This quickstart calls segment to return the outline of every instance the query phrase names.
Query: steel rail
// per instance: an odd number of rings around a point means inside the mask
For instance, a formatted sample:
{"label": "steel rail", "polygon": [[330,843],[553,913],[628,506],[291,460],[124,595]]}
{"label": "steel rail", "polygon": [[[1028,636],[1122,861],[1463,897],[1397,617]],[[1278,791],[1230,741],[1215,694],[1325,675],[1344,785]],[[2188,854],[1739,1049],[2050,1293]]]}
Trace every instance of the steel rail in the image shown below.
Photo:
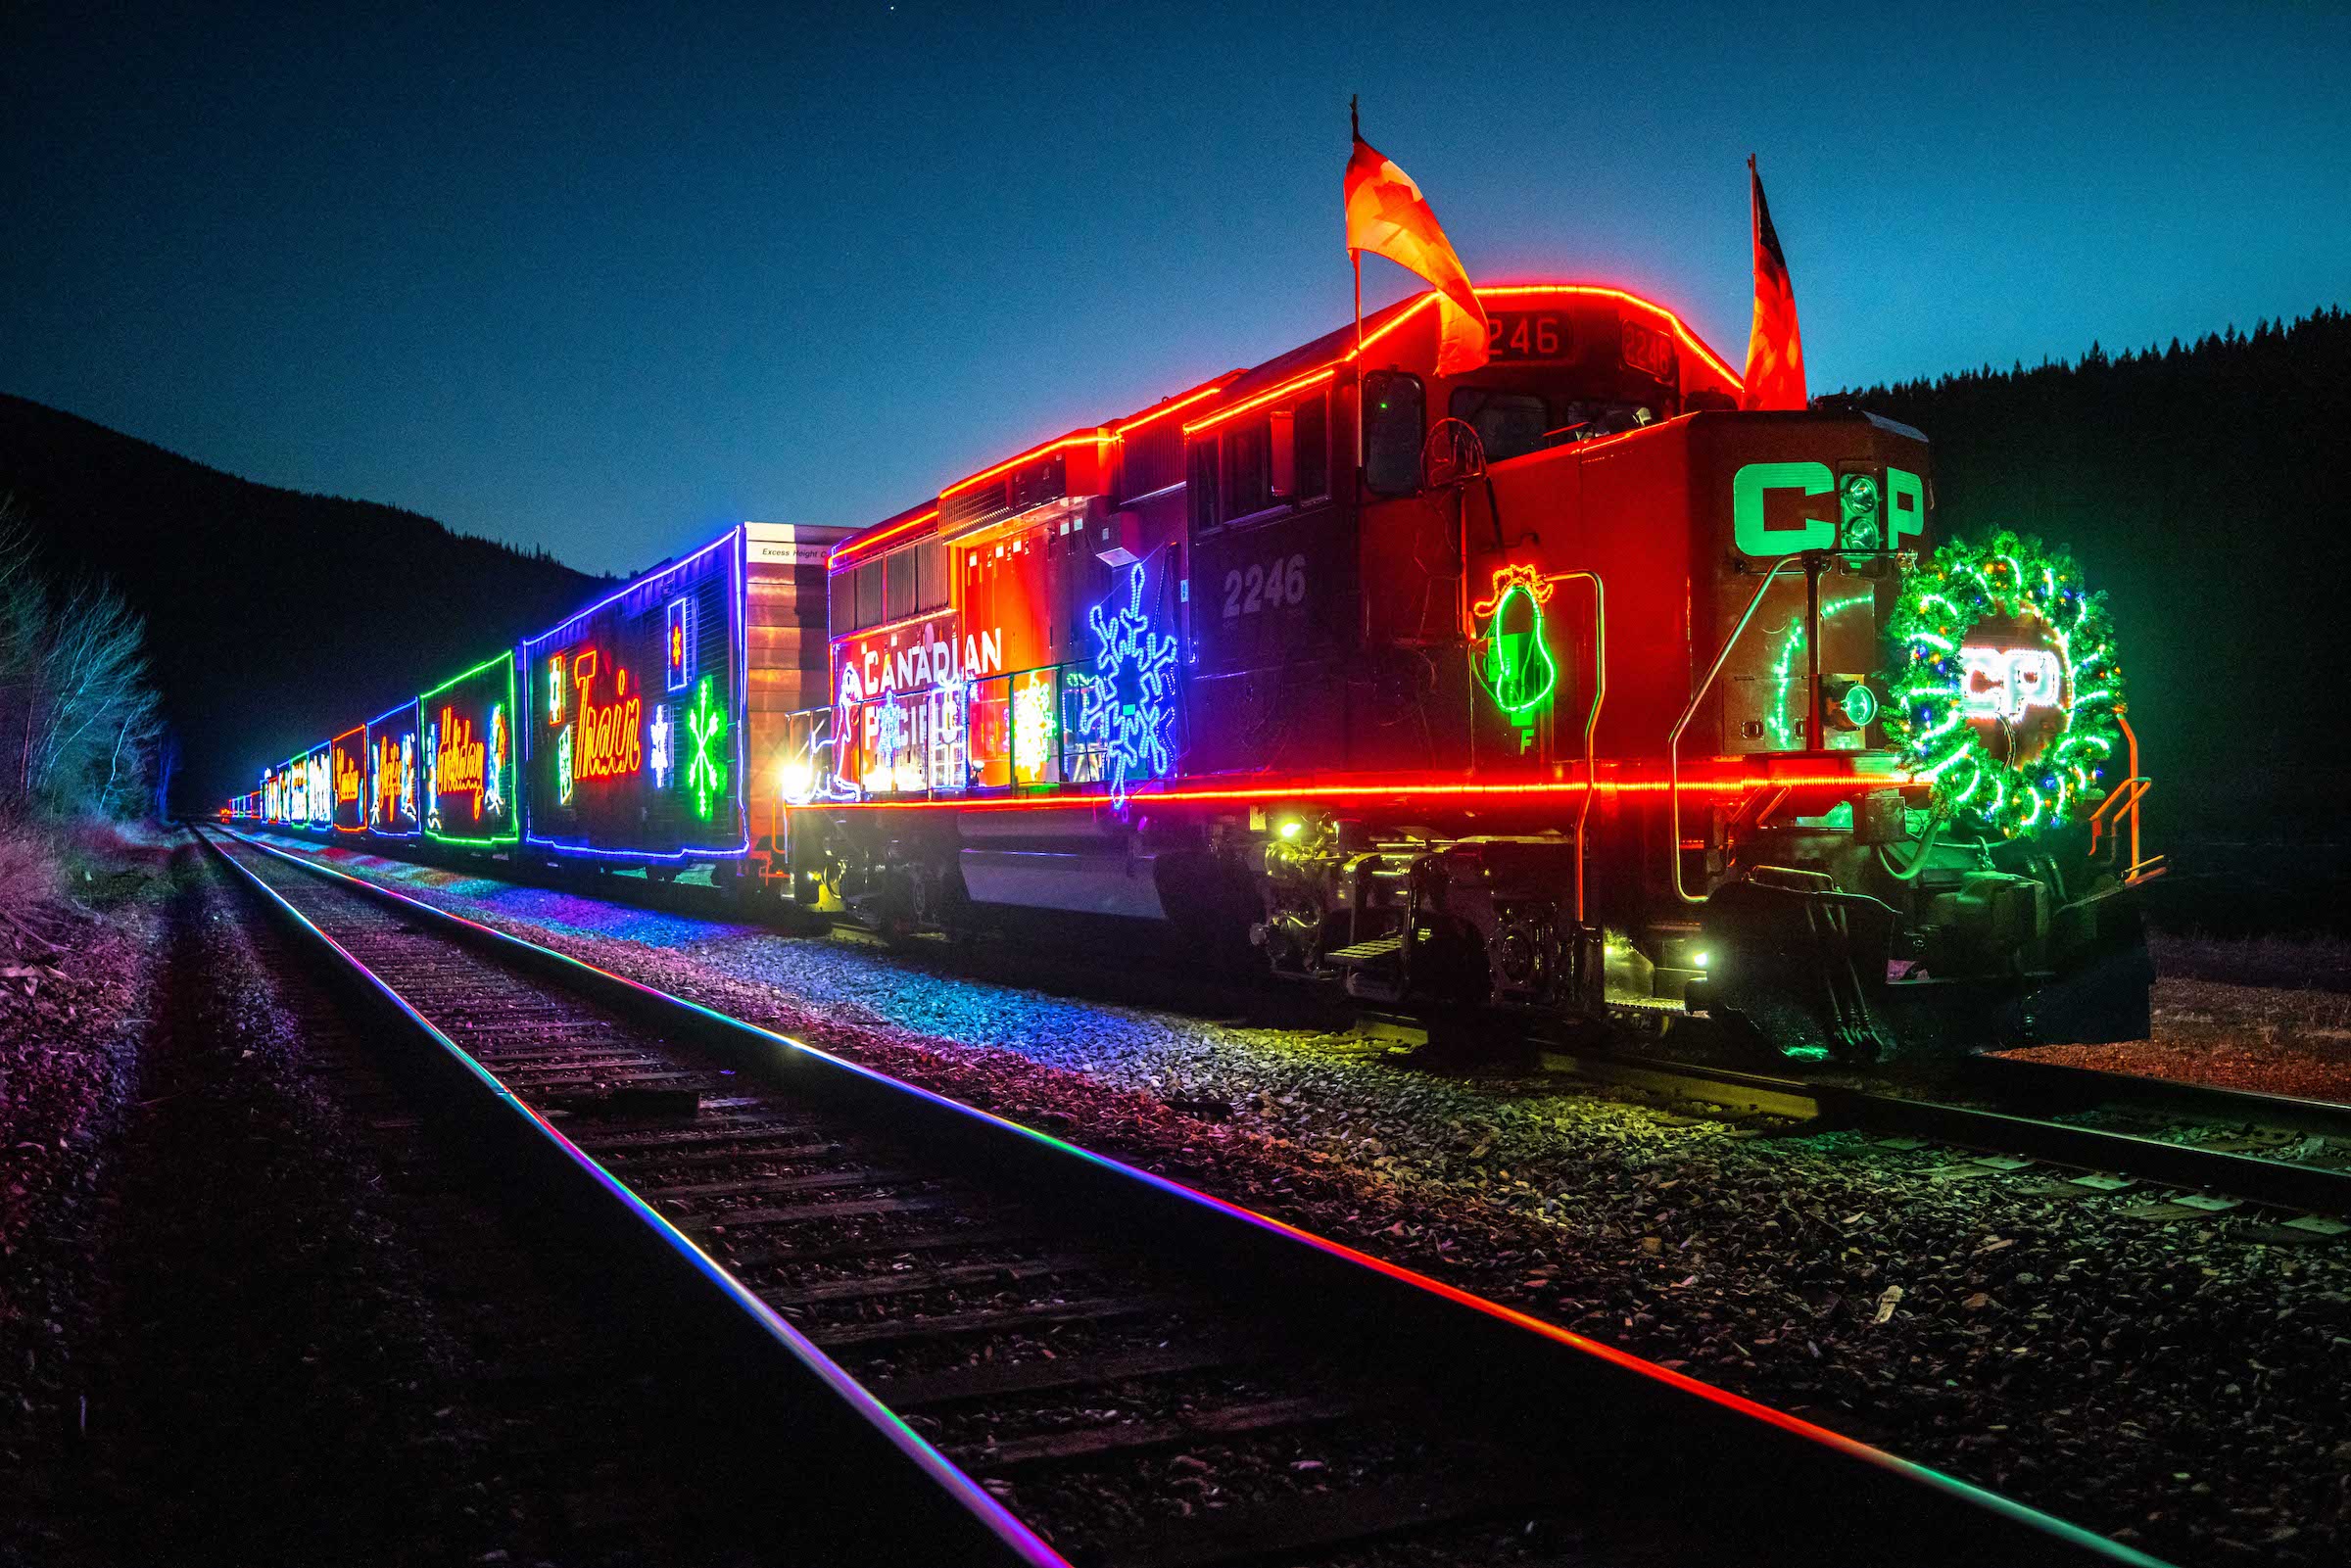
{"label": "steel rail", "polygon": [[[914,1564],[943,1561],[1018,1565],[1022,1568],[1070,1568],[1063,1558],[695,1243],[528,1105],[326,931],[199,829],[196,835],[258,895],[276,918],[376,1004],[374,1011],[424,1043],[485,1099],[494,1135],[503,1135],[521,1159],[570,1175],[564,1197],[600,1208],[602,1221],[638,1242],[649,1240],[686,1273],[671,1278],[749,1331],[751,1389],[823,1399],[827,1415],[811,1433],[864,1450],[861,1478],[875,1532],[872,1560]],[[266,845],[252,845],[296,865],[306,864]]]}
{"label": "steel rail", "polygon": [[[1900,1095],[1845,1084],[1603,1052],[1546,1050],[1546,1058],[1586,1078],[1684,1095],[1688,1099],[1831,1126],[1909,1134],[1964,1147],[2019,1155],[2086,1170],[2121,1173],[2184,1189],[2207,1190],[2277,1207],[2351,1216],[2351,1171],[2286,1162],[2110,1129],[2055,1121],[2048,1116],[2122,1109],[2183,1113],[2202,1119],[2274,1126],[2351,1139],[2351,1107],[1996,1058],[1973,1058],[1967,1075],[1996,1097],[2016,1096],[2006,1108]],[[2014,1109],[2017,1100],[2030,1101],[2039,1116]]]}
{"label": "steel rail", "polygon": [[[406,921],[617,1011],[647,1019],[813,1101],[857,1112],[934,1149],[968,1154],[993,1176],[1071,1210],[1115,1220],[1126,1234],[1213,1269],[1223,1295],[1257,1302],[1394,1380],[1424,1382],[1449,1415],[1559,1463],[1561,1477],[1605,1475],[1611,1492],[1652,1491],[1686,1516],[1693,1495],[1708,1498],[1696,1524],[1719,1535],[1735,1556],[1823,1564],[2159,1563],[2156,1559],[2039,1511],[1401,1267],[874,1070],[274,847],[231,834],[257,851],[400,913]],[[1792,1513],[1807,1524],[1777,1546],[1749,1522]],[[836,1390],[881,1419],[888,1411],[864,1390]],[[696,1266],[724,1273],[696,1250]]]}
{"label": "steel rail", "polygon": [[2135,1075],[2028,1058],[1995,1055],[1971,1058],[1968,1072],[1991,1092],[2027,1098],[2067,1112],[2114,1108],[2248,1123],[2351,1141],[2351,1103],[2309,1099],[2169,1078]]}

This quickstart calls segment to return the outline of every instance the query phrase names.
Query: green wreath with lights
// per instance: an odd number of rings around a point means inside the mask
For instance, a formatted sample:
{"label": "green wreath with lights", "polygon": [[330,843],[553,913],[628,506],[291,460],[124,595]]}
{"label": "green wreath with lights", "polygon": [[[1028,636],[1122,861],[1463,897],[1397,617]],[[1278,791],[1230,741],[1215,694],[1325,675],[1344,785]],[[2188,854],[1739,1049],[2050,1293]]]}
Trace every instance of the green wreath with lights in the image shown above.
{"label": "green wreath with lights", "polygon": [[[2104,794],[2104,769],[2118,744],[2125,690],[2104,593],[2088,593],[2074,559],[2031,537],[2002,530],[1982,543],[1948,542],[1905,580],[1887,630],[1895,664],[1889,677],[1888,732],[1913,777],[1930,784],[1932,805],[1939,814],[1968,818],[2010,837],[2065,825],[2078,807]],[[1968,642],[1968,635],[1990,619],[2038,627],[2046,646],[1994,650]],[[2034,708],[2055,709],[2056,726],[2029,757],[2017,758],[2014,719]],[[1988,743],[1982,728],[1988,721],[1994,736],[2007,736],[2006,756]]]}

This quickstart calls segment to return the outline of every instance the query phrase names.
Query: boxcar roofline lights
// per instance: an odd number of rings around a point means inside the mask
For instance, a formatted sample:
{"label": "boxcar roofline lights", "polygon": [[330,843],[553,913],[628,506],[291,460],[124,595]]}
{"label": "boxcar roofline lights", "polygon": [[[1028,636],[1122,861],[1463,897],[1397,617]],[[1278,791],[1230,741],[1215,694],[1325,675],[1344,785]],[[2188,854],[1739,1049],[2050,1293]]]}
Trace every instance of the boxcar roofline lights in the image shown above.
{"label": "boxcar roofline lights", "polygon": [[577,612],[549,632],[523,640],[522,647],[532,649],[565,637],[579,623],[629,594],[643,590],[673,574],[683,570],[713,550],[741,538],[744,532],[742,525],[737,525],[709,544],[682,558],[624,585],[595,603]]}

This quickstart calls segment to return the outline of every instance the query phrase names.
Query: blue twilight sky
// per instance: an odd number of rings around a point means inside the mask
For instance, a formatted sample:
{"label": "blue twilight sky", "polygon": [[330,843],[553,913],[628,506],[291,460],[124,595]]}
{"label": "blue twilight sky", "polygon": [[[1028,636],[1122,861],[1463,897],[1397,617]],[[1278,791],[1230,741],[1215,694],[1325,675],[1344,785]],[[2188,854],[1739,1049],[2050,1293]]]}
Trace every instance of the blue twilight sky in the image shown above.
{"label": "blue twilight sky", "polygon": [[[258,480],[394,502],[601,571],[646,564],[742,517],[863,524],[1040,437],[1115,415],[1345,322],[1350,304],[1338,204],[1349,92],[1363,95],[1366,136],[1418,178],[1476,278],[1587,277],[1653,291],[1736,362],[1750,309],[1744,157],[1757,152],[1796,283],[1813,390],[2192,334],[2351,299],[2351,6],[1971,6],[1957,24],[1935,10],[1350,4],[1317,12],[1210,7],[659,6],[108,7],[97,0],[14,0],[0,20],[0,385]],[[1404,292],[1404,274],[1371,261],[1370,303]]]}

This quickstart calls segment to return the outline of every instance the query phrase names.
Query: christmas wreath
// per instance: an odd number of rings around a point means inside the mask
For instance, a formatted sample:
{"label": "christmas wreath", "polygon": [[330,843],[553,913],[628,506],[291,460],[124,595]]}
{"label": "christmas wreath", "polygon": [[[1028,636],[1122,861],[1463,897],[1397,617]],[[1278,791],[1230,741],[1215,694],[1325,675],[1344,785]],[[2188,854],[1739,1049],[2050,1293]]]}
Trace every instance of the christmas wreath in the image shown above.
{"label": "christmas wreath", "polygon": [[2087,592],[2070,555],[2004,530],[1980,543],[1948,542],[1905,580],[1887,631],[1895,665],[1889,675],[1888,731],[1912,776],[1930,784],[1932,805],[1942,814],[1969,818],[2011,837],[2066,824],[2079,807],[2103,795],[2104,767],[2118,743],[2124,688],[2104,594]]}

